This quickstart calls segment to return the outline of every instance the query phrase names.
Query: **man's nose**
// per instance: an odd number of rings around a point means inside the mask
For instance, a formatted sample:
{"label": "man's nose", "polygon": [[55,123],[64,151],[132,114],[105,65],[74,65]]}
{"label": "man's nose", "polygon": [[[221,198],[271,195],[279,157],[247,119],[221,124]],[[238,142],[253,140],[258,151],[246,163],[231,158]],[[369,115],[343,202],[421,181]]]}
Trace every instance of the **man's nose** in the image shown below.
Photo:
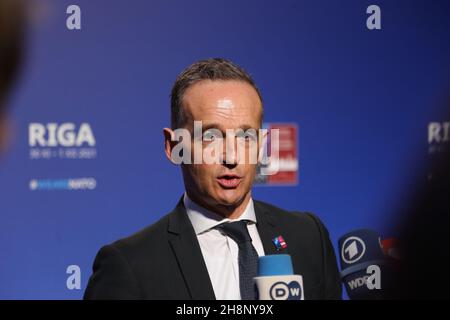
{"label": "man's nose", "polygon": [[222,162],[222,164],[230,168],[234,167],[238,164],[239,158],[238,160],[237,143],[237,139],[234,137],[228,137],[225,139],[225,143],[223,147]]}

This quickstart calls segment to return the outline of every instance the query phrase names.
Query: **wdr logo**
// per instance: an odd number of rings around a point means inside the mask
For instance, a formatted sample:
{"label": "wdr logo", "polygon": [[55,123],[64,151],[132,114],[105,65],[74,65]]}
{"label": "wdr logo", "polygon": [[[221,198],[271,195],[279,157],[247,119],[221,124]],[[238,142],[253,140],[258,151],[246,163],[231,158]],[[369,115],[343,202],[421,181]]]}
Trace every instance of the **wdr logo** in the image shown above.
{"label": "wdr logo", "polygon": [[354,290],[366,286],[370,290],[375,290],[373,289],[380,290],[381,288],[381,270],[380,266],[376,265],[369,265],[366,270],[366,274],[359,277],[354,278],[348,281],[347,282],[347,286],[350,290]]}

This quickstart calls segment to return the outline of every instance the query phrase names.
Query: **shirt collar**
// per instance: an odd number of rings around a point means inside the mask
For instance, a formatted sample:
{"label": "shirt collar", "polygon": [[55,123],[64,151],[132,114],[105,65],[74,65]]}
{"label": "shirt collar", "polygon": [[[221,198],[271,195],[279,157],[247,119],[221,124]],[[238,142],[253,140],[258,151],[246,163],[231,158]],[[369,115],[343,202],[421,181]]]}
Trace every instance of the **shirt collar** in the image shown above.
{"label": "shirt collar", "polygon": [[257,222],[252,198],[251,197],[244,211],[239,218],[233,220],[225,218],[218,214],[202,207],[193,201],[189,198],[186,192],[184,193],[183,202],[185,207],[189,218],[193,226],[195,233],[198,235],[215,227],[225,222],[231,221],[246,220],[250,221],[253,223]]}

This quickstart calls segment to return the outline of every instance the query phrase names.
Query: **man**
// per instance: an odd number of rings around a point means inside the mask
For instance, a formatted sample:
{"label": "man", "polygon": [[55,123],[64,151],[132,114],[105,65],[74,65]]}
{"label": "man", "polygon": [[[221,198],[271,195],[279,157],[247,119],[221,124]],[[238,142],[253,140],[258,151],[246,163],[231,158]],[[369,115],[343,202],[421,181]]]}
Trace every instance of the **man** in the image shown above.
{"label": "man", "polygon": [[[154,224],[131,236],[104,247],[99,252],[94,263],[92,276],[85,293],[85,299],[256,299],[252,280],[257,272],[258,256],[282,253],[291,254],[295,274],[303,275],[305,299],[340,299],[341,288],[335,255],[326,230],[318,218],[309,213],[292,213],[263,202],[253,200],[251,190],[256,172],[256,163],[240,158],[239,152],[231,152],[240,142],[248,152],[248,138],[228,140],[228,130],[254,132],[261,128],[263,112],[261,96],[252,78],[240,67],[225,59],[209,59],[196,62],[179,75],[172,89],[171,102],[171,129],[164,128],[165,148],[166,156],[171,161],[178,164],[177,157],[184,157],[181,167],[186,192],[173,211]],[[198,156],[198,143],[201,151],[206,151],[213,142],[222,141],[225,135],[227,142],[211,153],[216,162],[190,162]],[[281,235],[288,247],[281,250],[274,245],[273,239]],[[196,121],[202,121],[200,139],[195,135]],[[177,128],[189,134],[177,139],[178,133]],[[179,142],[186,148],[179,152]]]}

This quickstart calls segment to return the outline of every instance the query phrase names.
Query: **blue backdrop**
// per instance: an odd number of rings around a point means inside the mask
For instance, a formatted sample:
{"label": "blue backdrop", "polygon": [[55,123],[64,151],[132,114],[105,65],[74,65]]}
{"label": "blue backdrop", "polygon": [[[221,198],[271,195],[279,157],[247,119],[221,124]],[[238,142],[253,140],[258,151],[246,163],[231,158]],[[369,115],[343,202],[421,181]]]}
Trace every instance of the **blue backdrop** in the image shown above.
{"label": "blue backdrop", "polygon": [[[288,209],[314,211],[327,225],[334,245],[341,235],[355,228],[371,227],[386,237],[392,236],[397,210],[408,196],[412,180],[422,158],[428,154],[428,123],[449,121],[438,117],[440,102],[449,89],[450,25],[450,1],[297,1],[271,1],[79,0],[34,1],[33,17],[27,42],[26,61],[12,100],[10,117],[14,124],[12,142],[8,153],[0,161],[0,299],[78,299],[82,297],[96,252],[103,245],[130,234],[154,222],[173,208],[184,190],[179,169],[168,162],[164,156],[162,128],[169,125],[169,92],[177,74],[195,60],[212,57],[225,57],[241,65],[253,75],[265,99],[265,120],[269,122],[295,122],[299,129],[299,182],[297,186],[254,187],[254,197]],[[29,129],[32,122],[42,125],[72,123],[78,128],[84,123],[89,124],[96,145],[60,146],[47,148],[30,145]],[[81,8],[81,30],[68,30],[66,8],[75,3]],[[381,30],[368,30],[366,8],[375,3],[381,8]],[[81,289],[69,290],[66,285],[68,265],[78,265],[81,270]],[[88,187],[76,190],[67,179],[88,178]],[[46,160],[45,151],[58,150]],[[45,157],[36,160],[36,151]]]}

